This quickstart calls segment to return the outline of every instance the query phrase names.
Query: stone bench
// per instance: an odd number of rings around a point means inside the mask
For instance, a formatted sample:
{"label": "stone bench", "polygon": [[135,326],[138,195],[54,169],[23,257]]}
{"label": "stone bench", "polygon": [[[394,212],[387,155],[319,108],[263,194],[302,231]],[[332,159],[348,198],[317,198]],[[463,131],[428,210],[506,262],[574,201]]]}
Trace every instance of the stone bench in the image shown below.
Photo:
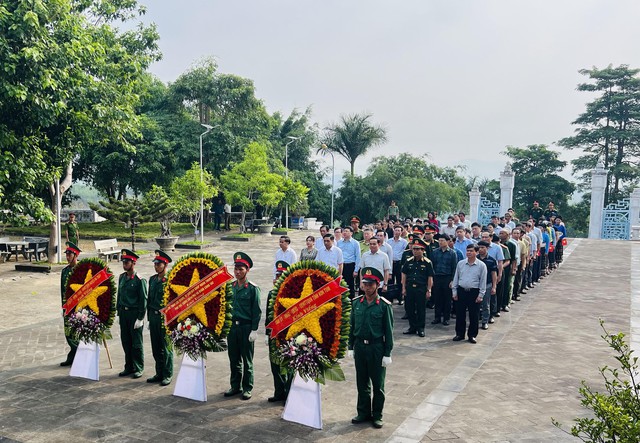
{"label": "stone bench", "polygon": [[98,258],[104,257],[105,259],[110,261],[113,257],[114,258],[119,261],[121,254],[121,250],[118,245],[117,239],[113,238],[114,239],[98,240],[94,241],[94,245],[97,252]]}

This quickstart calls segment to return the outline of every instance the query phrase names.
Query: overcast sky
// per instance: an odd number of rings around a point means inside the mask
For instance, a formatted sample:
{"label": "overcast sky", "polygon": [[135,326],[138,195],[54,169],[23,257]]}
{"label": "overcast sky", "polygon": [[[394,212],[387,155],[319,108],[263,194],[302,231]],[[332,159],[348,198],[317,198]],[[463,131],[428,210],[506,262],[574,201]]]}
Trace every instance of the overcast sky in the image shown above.
{"label": "overcast sky", "polygon": [[[253,79],[257,96],[263,100],[269,112],[280,111],[287,116],[292,109],[312,106],[314,119],[322,128],[344,113],[369,112],[388,129],[389,142],[356,162],[356,173],[363,173],[372,157],[406,152],[416,155],[428,154],[437,165],[465,165],[468,174],[497,178],[507,159],[499,153],[508,145],[550,144],[574,132],[571,123],[593,97],[575,87],[587,78],[578,73],[578,69],[624,64],[640,68],[640,3],[636,0],[621,1],[589,0],[536,1],[366,0],[286,0],[222,1],[216,0],[146,1],[147,14],[144,20],[158,24],[163,60],[152,66],[151,71],[165,82],[173,81],[199,59],[214,55],[221,71]],[[346,160],[336,157],[336,174],[349,168]],[[564,160],[577,154],[563,153]]]}

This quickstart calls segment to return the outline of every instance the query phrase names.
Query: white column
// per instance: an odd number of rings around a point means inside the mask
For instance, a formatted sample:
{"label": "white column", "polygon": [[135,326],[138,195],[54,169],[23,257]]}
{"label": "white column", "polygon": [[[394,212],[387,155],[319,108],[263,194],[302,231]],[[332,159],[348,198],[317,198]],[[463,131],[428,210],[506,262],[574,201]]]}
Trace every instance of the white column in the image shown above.
{"label": "white column", "polygon": [[640,241],[640,188],[635,188],[630,197],[629,215],[630,219],[631,237],[632,240]]}
{"label": "white column", "polygon": [[472,223],[478,221],[480,200],[481,194],[478,188],[474,186],[469,192],[470,210],[469,219]]}
{"label": "white column", "polygon": [[513,205],[513,194],[515,177],[515,173],[512,171],[510,163],[507,163],[504,170],[500,174],[500,188],[501,192],[500,197],[500,216],[504,216],[504,215]]}
{"label": "white column", "polygon": [[604,194],[607,177],[607,172],[604,168],[604,164],[600,162],[591,173],[592,181],[591,204],[590,208],[589,231],[588,238],[597,239],[601,238],[602,222],[604,203]]}

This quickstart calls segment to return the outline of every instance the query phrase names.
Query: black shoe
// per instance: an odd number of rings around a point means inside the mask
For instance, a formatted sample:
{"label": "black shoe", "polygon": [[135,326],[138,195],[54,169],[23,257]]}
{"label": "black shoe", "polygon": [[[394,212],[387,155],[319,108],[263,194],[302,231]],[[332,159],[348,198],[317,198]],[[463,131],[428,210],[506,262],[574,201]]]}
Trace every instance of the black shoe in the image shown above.
{"label": "black shoe", "polygon": [[486,323],[482,323],[481,329],[486,330],[488,330],[488,324]]}
{"label": "black shoe", "polygon": [[453,341],[460,341],[464,340],[464,337],[460,336],[455,336],[453,339]]}
{"label": "black shoe", "polygon": [[402,317],[400,318],[402,319],[405,320],[403,319],[408,319],[408,317],[409,316],[405,315]]}
{"label": "black shoe", "polygon": [[66,360],[60,363],[61,368],[62,367],[71,366],[73,362],[73,360]]}
{"label": "black shoe", "polygon": [[502,311],[506,312],[510,312],[510,310],[508,306],[506,306],[502,308]]}
{"label": "black shoe", "polygon": [[373,426],[374,428],[379,429],[383,427],[383,421],[380,419],[375,419],[377,420],[373,420]]}
{"label": "black shoe", "polygon": [[469,337],[468,341],[473,344],[476,344],[477,342],[476,338],[474,337]]}
{"label": "black shoe", "polygon": [[272,403],[277,402],[284,401],[287,399],[284,397],[276,396],[272,396],[267,399],[268,402]]}
{"label": "black shoe", "polygon": [[147,383],[154,383],[161,382],[162,380],[162,378],[156,374],[152,377],[147,379]]}
{"label": "black shoe", "polygon": [[418,332],[418,336],[421,337],[425,337],[425,332],[423,330],[419,330]]}
{"label": "black shoe", "polygon": [[134,371],[132,370],[126,370],[125,368],[125,370],[119,373],[118,375],[121,377],[129,376],[130,375],[134,373]]}
{"label": "black shoe", "polygon": [[403,332],[404,335],[411,335],[416,333],[416,330],[411,328],[409,328],[404,331]]}
{"label": "black shoe", "polygon": [[223,393],[224,397],[231,397],[240,394],[242,391],[239,389],[234,389],[232,388],[227,391]]}
{"label": "black shoe", "polygon": [[490,324],[491,324],[495,323],[495,321],[493,317],[491,317],[488,322]]}
{"label": "black shoe", "polygon": [[430,323],[433,325],[441,323],[440,319],[435,319]]}
{"label": "black shoe", "polygon": [[492,315],[495,317],[499,317],[501,316],[500,312],[497,312]]}
{"label": "black shoe", "polygon": [[142,377],[143,373],[142,371],[140,371],[133,373],[133,374],[132,378],[137,379]]}
{"label": "black shoe", "polygon": [[357,424],[366,422],[371,421],[371,417],[370,416],[366,416],[358,415],[351,419],[351,421],[353,424]]}
{"label": "black shoe", "polygon": [[400,306],[404,304],[404,301],[403,300],[399,300],[398,302],[398,306],[399,304]]}
{"label": "black shoe", "polygon": [[167,386],[171,383],[172,379],[170,378],[164,378],[160,383],[161,386]]}
{"label": "black shoe", "polygon": [[448,320],[444,320],[442,323],[443,326],[448,326],[450,324]]}
{"label": "black shoe", "polygon": [[241,399],[244,400],[248,400],[252,398],[252,394],[251,391],[246,391],[242,393],[242,395]]}
{"label": "black shoe", "polygon": [[522,299],[518,296],[517,296],[513,298],[513,300],[518,301],[519,301]]}

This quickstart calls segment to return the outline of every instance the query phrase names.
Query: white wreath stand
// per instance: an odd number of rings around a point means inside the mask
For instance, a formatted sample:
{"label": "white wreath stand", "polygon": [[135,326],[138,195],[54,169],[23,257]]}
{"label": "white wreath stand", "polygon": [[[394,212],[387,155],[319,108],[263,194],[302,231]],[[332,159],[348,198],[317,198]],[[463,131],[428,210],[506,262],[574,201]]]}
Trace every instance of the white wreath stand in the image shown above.
{"label": "white wreath stand", "polygon": [[306,381],[299,376],[297,372],[291,385],[284,410],[282,416],[284,420],[301,424],[318,429],[322,429],[321,385],[312,380]]}
{"label": "white wreath stand", "polygon": [[99,363],[100,347],[98,343],[96,342],[87,343],[83,341],[80,341],[71,367],[69,375],[75,377],[84,378],[97,381],[99,380]]}
{"label": "white wreath stand", "polygon": [[206,376],[206,366],[204,360],[199,356],[195,361],[185,354],[183,357],[182,362],[176,382],[173,395],[191,399],[198,401],[207,402]]}

